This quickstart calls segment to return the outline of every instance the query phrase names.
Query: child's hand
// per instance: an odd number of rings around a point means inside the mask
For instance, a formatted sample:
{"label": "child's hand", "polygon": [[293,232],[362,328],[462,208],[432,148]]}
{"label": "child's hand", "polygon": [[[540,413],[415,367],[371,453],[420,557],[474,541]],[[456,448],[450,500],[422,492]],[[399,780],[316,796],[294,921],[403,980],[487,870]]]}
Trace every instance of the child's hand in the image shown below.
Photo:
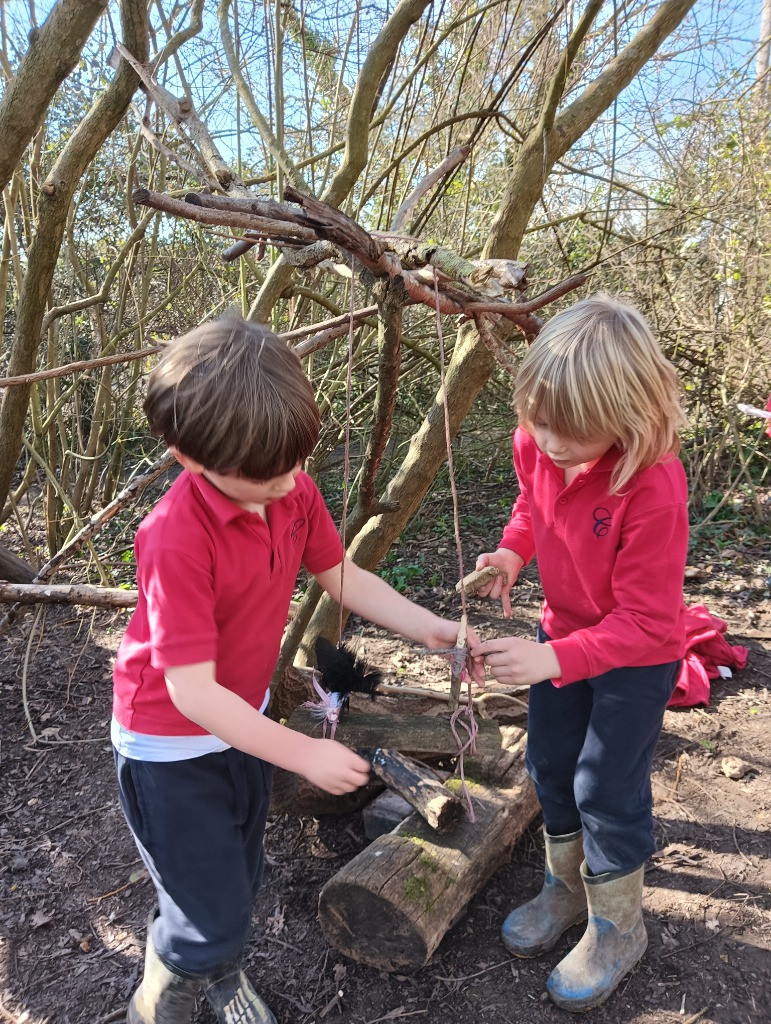
{"label": "child's hand", "polygon": [[[456,646],[460,627],[459,622],[436,617],[436,628],[426,635],[423,642],[427,648],[452,648]],[[479,686],[484,686],[485,680],[484,665],[481,658],[474,661],[470,660],[467,664],[472,680]],[[478,645],[480,641],[478,636],[472,627],[468,626],[466,634],[466,645],[469,649],[474,645]]]}
{"label": "child's hand", "polygon": [[339,742],[328,739],[313,740],[313,745],[310,765],[297,770],[313,784],[333,795],[341,795],[353,791],[369,782],[370,766],[366,760]]}
{"label": "child's hand", "polygon": [[478,591],[480,597],[490,596],[494,599],[500,598],[505,618],[510,618],[512,612],[511,607],[510,592],[524,563],[523,559],[511,549],[499,548],[494,552],[483,553],[477,559],[475,568],[479,570],[488,566],[493,566],[500,570],[500,575]]}
{"label": "child's hand", "polygon": [[472,658],[484,657],[484,663],[490,670],[492,675],[501,683],[517,685],[529,685],[549,679],[559,678],[562,673],[557,656],[550,645],[514,637],[502,637],[482,642],[471,649]]}

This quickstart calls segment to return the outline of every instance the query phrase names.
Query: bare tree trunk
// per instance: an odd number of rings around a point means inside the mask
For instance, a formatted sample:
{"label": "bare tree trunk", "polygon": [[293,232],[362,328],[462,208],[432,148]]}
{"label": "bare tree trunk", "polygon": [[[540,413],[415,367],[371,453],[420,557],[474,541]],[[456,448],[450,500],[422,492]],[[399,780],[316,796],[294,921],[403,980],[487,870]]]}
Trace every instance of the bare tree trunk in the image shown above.
{"label": "bare tree trunk", "polygon": [[47,109],[58,87],[74,68],[84,45],[95,23],[107,7],[107,0],[59,0],[40,29],[31,31],[29,49],[19,66],[16,74],[6,87],[0,108],[0,191],[10,180],[15,167],[44,118]]}
{"label": "bare tree trunk", "polygon": [[[39,197],[39,213],[34,240],[30,249],[27,270],[16,310],[16,328],[8,369],[9,375],[20,375],[32,372],[40,342],[43,318],[63,237],[70,204],[82,176],[103,143],[123,117],[137,85],[137,76],[126,62],[122,61],[113,81],[73,133],[49,175]],[[0,411],[0,508],[5,503],[21,448],[21,441],[29,399],[31,385],[22,385],[5,390]],[[146,5],[142,0],[124,0],[121,9],[125,45],[141,61],[146,60],[148,49],[148,27]]]}

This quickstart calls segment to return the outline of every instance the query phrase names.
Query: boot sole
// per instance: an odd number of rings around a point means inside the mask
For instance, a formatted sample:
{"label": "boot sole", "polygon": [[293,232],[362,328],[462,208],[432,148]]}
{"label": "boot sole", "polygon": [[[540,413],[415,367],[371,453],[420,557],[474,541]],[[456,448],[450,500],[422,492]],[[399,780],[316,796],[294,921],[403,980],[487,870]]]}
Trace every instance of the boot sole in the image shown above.
{"label": "boot sole", "polygon": [[511,955],[521,959],[533,959],[554,948],[558,943],[563,935],[571,928],[578,924],[585,922],[588,916],[587,910],[585,910],[569,922],[565,926],[556,936],[546,942],[539,945],[525,948],[521,947],[514,949],[510,947],[502,936],[502,941],[504,946]]}

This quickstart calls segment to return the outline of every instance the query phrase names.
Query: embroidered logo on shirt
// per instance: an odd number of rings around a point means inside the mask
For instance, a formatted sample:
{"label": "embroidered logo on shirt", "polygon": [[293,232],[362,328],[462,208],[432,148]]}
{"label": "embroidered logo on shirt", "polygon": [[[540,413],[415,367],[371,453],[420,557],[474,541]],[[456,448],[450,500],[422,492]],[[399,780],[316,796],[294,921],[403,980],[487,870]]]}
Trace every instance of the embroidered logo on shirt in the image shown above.
{"label": "embroidered logo on shirt", "polygon": [[604,507],[596,507],[592,513],[594,518],[593,532],[597,538],[602,538],[608,534],[612,521],[612,517],[610,511]]}
{"label": "embroidered logo on shirt", "polygon": [[300,533],[307,520],[304,518],[299,518],[292,524],[290,536],[293,543],[297,544],[300,538]]}

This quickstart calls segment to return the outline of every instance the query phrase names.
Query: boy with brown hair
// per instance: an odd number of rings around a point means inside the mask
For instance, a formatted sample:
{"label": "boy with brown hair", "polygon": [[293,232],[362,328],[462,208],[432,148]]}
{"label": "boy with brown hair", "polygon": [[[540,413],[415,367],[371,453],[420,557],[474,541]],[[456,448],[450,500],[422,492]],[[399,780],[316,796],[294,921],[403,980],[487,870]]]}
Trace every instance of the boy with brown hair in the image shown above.
{"label": "boy with brown hair", "polygon": [[[173,343],[151,375],[144,408],[153,431],[168,443],[184,470],[139,528],[135,545],[139,598],[115,664],[112,734],[122,808],[157,891],[158,908],[149,921],[144,976],[128,1007],[128,1024],[188,1024],[198,990],[202,989],[221,1024],[274,1024],[274,1017],[240,969],[254,897],[259,887],[263,863],[262,839],[269,806],[273,764],[300,774],[330,793],[352,792],[368,780],[369,763],[340,743],[292,732],[263,714],[298,571],[302,563],[332,597],[340,600],[342,544],[317,487],[301,468],[319,438],[319,414],[310,384],[295,353],[266,328],[233,318],[202,325]],[[345,601],[347,609],[429,647],[454,647],[459,626],[411,603],[382,580],[345,559]]]}

